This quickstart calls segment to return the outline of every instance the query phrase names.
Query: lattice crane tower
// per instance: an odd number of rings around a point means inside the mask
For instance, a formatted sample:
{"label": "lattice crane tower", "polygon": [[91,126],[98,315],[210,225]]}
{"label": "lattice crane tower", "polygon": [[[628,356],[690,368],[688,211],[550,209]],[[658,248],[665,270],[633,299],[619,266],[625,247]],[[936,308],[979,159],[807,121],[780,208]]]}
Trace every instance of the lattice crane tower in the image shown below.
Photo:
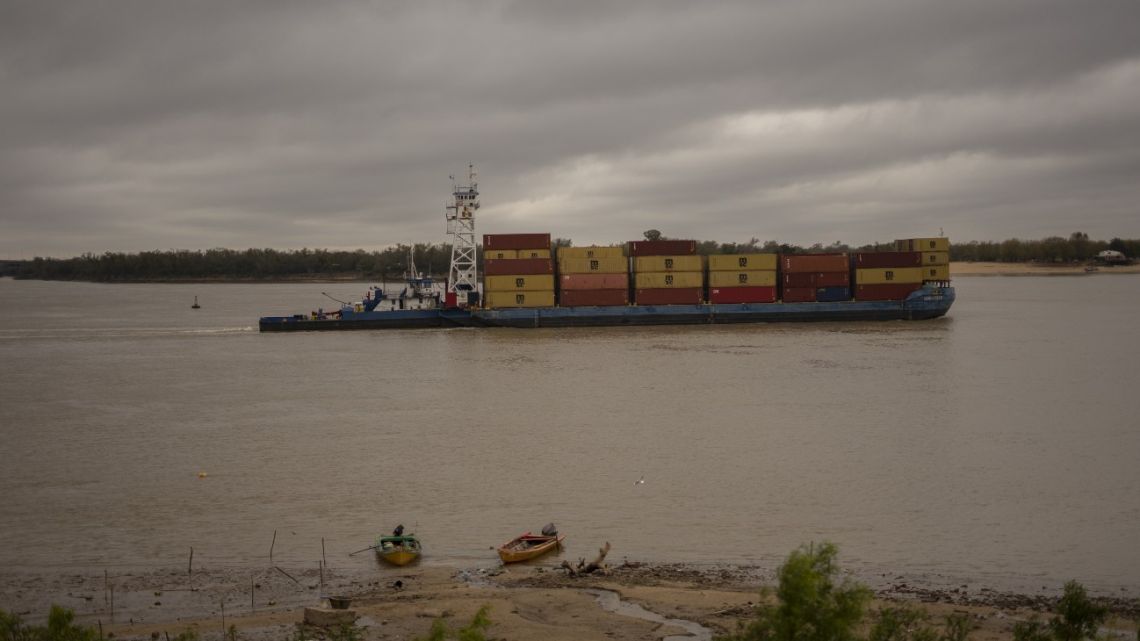
{"label": "lattice crane tower", "polygon": [[479,209],[477,178],[473,165],[468,166],[468,184],[463,186],[453,183],[453,202],[446,207],[447,232],[452,238],[452,250],[447,292],[455,296],[455,304],[462,307],[468,304],[470,292],[478,292],[477,257],[478,246],[475,239],[475,211]]}

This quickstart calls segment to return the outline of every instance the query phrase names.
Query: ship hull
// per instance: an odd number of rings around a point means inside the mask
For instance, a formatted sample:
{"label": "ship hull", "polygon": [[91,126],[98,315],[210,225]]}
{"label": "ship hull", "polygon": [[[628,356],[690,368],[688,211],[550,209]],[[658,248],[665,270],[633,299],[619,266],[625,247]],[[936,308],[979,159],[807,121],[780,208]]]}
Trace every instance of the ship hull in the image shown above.
{"label": "ship hull", "polygon": [[903,301],[863,301],[855,300],[835,302],[726,304],[523,308],[479,310],[405,310],[390,312],[345,313],[340,319],[314,320],[301,317],[263,317],[259,323],[260,331],[282,331],[443,328],[448,327],[503,327],[526,328],[727,324],[782,322],[833,322],[856,321],[921,320],[941,317],[948,312],[955,299],[953,287],[927,287],[913,293]]}

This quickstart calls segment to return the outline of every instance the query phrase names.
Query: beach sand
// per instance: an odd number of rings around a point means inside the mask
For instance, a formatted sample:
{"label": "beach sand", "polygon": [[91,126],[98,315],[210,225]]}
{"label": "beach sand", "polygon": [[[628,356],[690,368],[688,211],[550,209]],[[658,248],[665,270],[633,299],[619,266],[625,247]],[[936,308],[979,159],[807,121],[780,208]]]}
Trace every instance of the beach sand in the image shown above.
{"label": "beach sand", "polygon": [[[490,606],[488,639],[541,639],[545,641],[632,639],[661,639],[670,635],[687,635],[685,628],[661,618],[697,623],[713,635],[735,630],[739,622],[748,621],[761,597],[760,586],[774,583],[773,570],[744,566],[696,566],[631,563],[615,566],[608,576],[570,577],[550,564],[462,570],[440,566],[379,567],[375,573],[354,576],[326,573],[324,593],[349,596],[365,640],[426,638],[434,620],[441,618],[453,629],[467,625],[482,606]],[[6,610],[19,612],[27,621],[40,621],[51,601],[73,608],[82,623],[101,626],[116,639],[163,639],[194,628],[203,641],[223,638],[221,602],[225,601],[225,628],[235,626],[239,640],[252,641],[295,639],[306,608],[322,605],[315,572],[291,572],[292,579],[272,568],[254,576],[253,605],[249,570],[195,571],[195,591],[186,590],[186,574],[141,574],[116,577],[116,622],[111,622],[102,574],[48,579],[6,577],[0,596]],[[1011,640],[1013,622],[1045,615],[1061,586],[1048,597],[1001,593],[975,586],[935,589],[888,582],[878,588],[873,608],[909,603],[921,607],[936,621],[954,612],[970,617],[974,641]],[[1135,639],[1140,602],[1124,597],[1106,600],[1115,615],[1106,627],[1118,638]],[[641,617],[605,609],[600,603],[596,590],[609,591],[608,597],[620,596],[623,608],[641,606]],[[305,639],[328,637],[320,628],[305,628]]]}
{"label": "beach sand", "polygon": [[1140,273],[1140,264],[1108,267],[1102,266],[1091,272],[1087,271],[1085,264],[1022,263],[974,262],[953,262],[950,266],[951,277],[980,276],[1096,276],[1111,274],[1133,274]]}

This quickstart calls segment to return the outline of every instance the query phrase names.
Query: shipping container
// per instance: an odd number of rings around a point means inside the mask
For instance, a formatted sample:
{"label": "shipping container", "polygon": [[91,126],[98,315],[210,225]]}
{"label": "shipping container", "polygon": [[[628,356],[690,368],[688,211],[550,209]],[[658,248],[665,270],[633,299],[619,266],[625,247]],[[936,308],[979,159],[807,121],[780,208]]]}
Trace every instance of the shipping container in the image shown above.
{"label": "shipping container", "polygon": [[903,300],[911,293],[916,290],[921,288],[921,284],[909,283],[905,284],[892,284],[858,285],[855,289],[855,299],[872,301],[877,300]]}
{"label": "shipping container", "polygon": [[816,289],[816,302],[837,302],[846,301],[851,299],[851,292],[849,287],[824,287]]}
{"label": "shipping container", "polygon": [[778,259],[778,254],[721,254],[708,256],[708,270],[713,271],[752,271],[756,270],[773,271],[777,269]]}
{"label": "shipping container", "polygon": [[629,269],[628,259],[621,257],[603,258],[560,258],[558,264],[559,273],[564,274],[589,273],[606,273],[613,274],[628,273]]}
{"label": "shipping container", "polygon": [[850,269],[849,256],[844,253],[831,253],[829,254],[800,254],[780,255],[780,263],[781,269],[784,273],[807,272],[844,272]]}
{"label": "shipping container", "polygon": [[708,287],[745,287],[749,286],[768,287],[777,285],[777,275],[775,271],[765,271],[756,270],[752,271],[709,271]]}
{"label": "shipping container", "polygon": [[503,250],[484,250],[484,256],[485,260],[512,260],[518,258],[518,252],[515,250]]}
{"label": "shipping container", "polygon": [[699,288],[704,286],[703,272],[657,272],[635,273],[634,277],[635,287],[639,289],[686,288]]}
{"label": "shipping container", "polygon": [[897,251],[947,252],[950,250],[950,243],[948,238],[916,238],[914,239],[906,239],[896,240],[895,247]]}
{"label": "shipping container", "polygon": [[856,268],[921,267],[923,262],[921,252],[903,252],[860,252],[852,255],[852,264]]}
{"label": "shipping container", "polygon": [[484,274],[488,276],[513,275],[528,275],[553,274],[553,262],[549,259],[489,259],[484,260]]}
{"label": "shipping container", "polygon": [[683,255],[696,254],[696,240],[658,240],[656,241],[629,241],[628,246],[628,255],[633,257],[642,256]]}
{"label": "shipping container", "polygon": [[597,273],[595,274],[562,274],[559,279],[560,286],[563,291],[572,290],[591,290],[616,289],[629,290],[629,274],[613,274]]}
{"label": "shipping container", "polygon": [[950,261],[948,252],[938,251],[940,252],[922,252],[922,265],[926,266],[949,265]]}
{"label": "shipping container", "polygon": [[759,303],[771,303],[777,300],[777,288],[773,286],[751,286],[747,287],[731,287],[709,288],[709,303],[716,304]]}
{"label": "shipping container", "polygon": [[484,280],[485,290],[502,292],[507,291],[554,291],[554,280],[552,275],[527,275],[517,274],[515,275],[508,275],[486,276]]}
{"label": "shipping container", "polygon": [[627,288],[617,289],[575,290],[562,290],[559,297],[559,304],[564,307],[587,306],[624,306],[629,304],[629,293]]}
{"label": "shipping container", "polygon": [[950,281],[950,265],[935,265],[933,266],[928,266],[923,268],[923,281]]}
{"label": "shipping container", "polygon": [[879,268],[855,269],[855,285],[889,284],[894,283],[921,283],[923,276],[923,267],[910,267],[906,268]]}
{"label": "shipping container", "polygon": [[594,246],[586,246],[584,247],[561,247],[557,249],[557,256],[559,260],[566,258],[586,259],[587,258],[624,258],[623,247]]}
{"label": "shipping container", "polygon": [[783,287],[810,287],[814,288],[823,287],[850,286],[850,273],[845,272],[814,272],[784,273],[781,279]]}
{"label": "shipping container", "polygon": [[643,256],[634,258],[634,272],[671,272],[675,271],[688,272],[698,272],[703,271],[703,257],[696,255],[673,255],[669,256]]}
{"label": "shipping container", "polygon": [[543,292],[537,291],[507,291],[497,292],[489,291],[484,294],[484,308],[547,307],[554,307],[554,291],[548,291]]}
{"label": "shipping container", "polygon": [[551,259],[551,251],[548,247],[547,249],[523,249],[517,250],[519,260],[520,259],[533,259],[540,258]]}
{"label": "shipping container", "polygon": [[550,233],[525,233],[523,234],[484,234],[483,239],[483,249],[488,250],[551,249]]}
{"label": "shipping container", "polygon": [[676,304],[695,305],[703,303],[703,288],[685,288],[663,289],[656,288],[636,289],[635,294],[635,303],[639,305],[672,305]]}
{"label": "shipping container", "polygon": [[792,287],[790,288],[784,288],[782,294],[782,300],[786,303],[809,302],[815,302],[817,288],[811,287]]}

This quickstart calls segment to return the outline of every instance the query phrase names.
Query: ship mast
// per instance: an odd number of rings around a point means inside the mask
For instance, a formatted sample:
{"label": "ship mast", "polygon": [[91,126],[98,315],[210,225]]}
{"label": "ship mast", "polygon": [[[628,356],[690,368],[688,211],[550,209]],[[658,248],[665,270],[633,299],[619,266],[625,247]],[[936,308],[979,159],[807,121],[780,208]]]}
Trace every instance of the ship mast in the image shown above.
{"label": "ship mast", "polygon": [[449,299],[453,293],[456,306],[467,307],[470,293],[477,292],[477,247],[475,239],[475,222],[474,213],[479,207],[476,173],[473,166],[469,164],[468,171],[468,185],[462,186],[453,183],[453,202],[446,207],[447,232],[452,238],[452,252],[447,289]]}

